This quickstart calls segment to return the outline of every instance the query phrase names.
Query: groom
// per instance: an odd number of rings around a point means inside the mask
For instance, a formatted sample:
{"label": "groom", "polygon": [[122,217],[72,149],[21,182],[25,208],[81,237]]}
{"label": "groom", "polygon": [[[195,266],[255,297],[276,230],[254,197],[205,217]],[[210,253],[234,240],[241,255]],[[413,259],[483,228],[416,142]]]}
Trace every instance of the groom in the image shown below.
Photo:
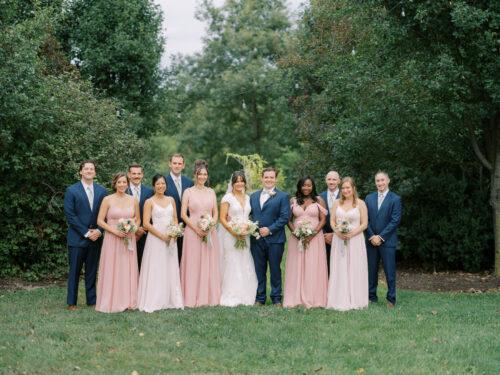
{"label": "groom", "polygon": [[389,190],[390,179],[386,172],[380,171],[375,176],[375,183],[378,191],[368,195],[365,200],[368,211],[368,226],[366,230],[367,258],[368,262],[369,282],[369,298],[371,302],[377,302],[378,270],[380,259],[382,259],[384,271],[386,278],[388,289],[386,298],[388,307],[393,308],[396,302],[396,261],[397,229],[401,220],[402,210],[401,198],[396,194]]}
{"label": "groom", "polygon": [[275,168],[270,167],[263,169],[262,176],[263,189],[256,191],[250,196],[251,214],[253,220],[259,223],[259,232],[261,237],[259,239],[251,238],[251,250],[254,261],[258,284],[256,299],[255,305],[264,305],[266,301],[266,292],[267,266],[269,262],[271,285],[271,292],[270,296],[273,304],[278,307],[282,306],[282,291],[281,262],[284,250],[284,245],[286,240],[285,233],[285,226],[289,220],[290,212],[289,200],[287,194],[276,189],[276,184],[277,172]]}
{"label": "groom", "polygon": [[76,310],[79,279],[83,264],[85,264],[85,277],[86,303],[91,306],[96,304],[96,277],[100,253],[102,231],[97,227],[97,218],[101,203],[107,193],[105,188],[95,183],[96,170],[94,161],[86,160],[81,163],[79,169],[81,180],[67,188],[64,197],[64,210],[68,224],[67,240],[69,260],[69,267],[67,297],[68,310]]}

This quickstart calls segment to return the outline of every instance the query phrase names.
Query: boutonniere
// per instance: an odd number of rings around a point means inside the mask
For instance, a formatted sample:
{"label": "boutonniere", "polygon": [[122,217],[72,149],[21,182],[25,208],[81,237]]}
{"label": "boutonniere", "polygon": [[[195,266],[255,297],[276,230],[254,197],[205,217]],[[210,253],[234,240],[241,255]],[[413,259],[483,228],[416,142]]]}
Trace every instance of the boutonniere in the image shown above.
{"label": "boutonniere", "polygon": [[269,195],[271,198],[275,196],[276,195],[276,191],[272,190],[274,191],[269,192]]}

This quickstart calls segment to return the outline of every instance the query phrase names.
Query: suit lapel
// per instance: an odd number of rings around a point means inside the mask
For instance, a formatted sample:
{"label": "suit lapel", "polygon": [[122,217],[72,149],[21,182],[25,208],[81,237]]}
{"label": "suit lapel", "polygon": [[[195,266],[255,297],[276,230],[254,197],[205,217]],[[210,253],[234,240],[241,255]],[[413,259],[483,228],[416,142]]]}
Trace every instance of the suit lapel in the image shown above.
{"label": "suit lapel", "polygon": [[[262,210],[264,210],[264,209],[273,198],[278,194],[278,190],[276,189],[274,189],[274,193],[275,193],[273,196],[269,196],[269,198],[264,203],[262,207]],[[260,194],[259,196],[259,204],[260,202]],[[262,191],[261,189],[261,193],[262,195]]]}
{"label": "suit lapel", "polygon": [[[167,176],[168,184],[171,188],[171,193],[177,197],[177,201],[180,202],[181,200],[181,199],[178,193],[177,188],[170,174]],[[181,189],[182,187],[182,182],[181,183]],[[182,179],[180,180],[182,181]],[[175,197],[174,198],[175,200]]]}
{"label": "suit lapel", "polygon": [[382,210],[386,209],[386,206],[389,204],[390,192],[388,192],[383,201],[379,209],[378,206],[378,195],[376,195],[377,208],[378,208],[377,212],[377,216]]}
{"label": "suit lapel", "polygon": [[[79,184],[78,189],[80,192],[81,197],[83,198],[86,204],[86,207],[92,212],[86,191],[85,190],[81,181],[80,180]],[[94,190],[94,201],[95,199],[95,188]]]}

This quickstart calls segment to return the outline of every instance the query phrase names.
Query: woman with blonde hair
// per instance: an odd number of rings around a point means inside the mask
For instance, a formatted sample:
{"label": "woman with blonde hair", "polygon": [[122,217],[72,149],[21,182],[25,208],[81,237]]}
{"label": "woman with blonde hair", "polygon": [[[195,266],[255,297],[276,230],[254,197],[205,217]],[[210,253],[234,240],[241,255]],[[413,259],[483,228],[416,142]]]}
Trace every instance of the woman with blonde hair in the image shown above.
{"label": "woman with blonde hair", "polygon": [[350,176],[342,179],[340,187],[341,195],[340,199],[334,202],[331,212],[331,226],[334,230],[330,263],[331,275],[329,280],[327,308],[343,311],[347,310],[364,308],[368,306],[368,272],[366,248],[364,236],[364,232],[368,224],[367,208],[365,202],[358,197],[355,182]]}

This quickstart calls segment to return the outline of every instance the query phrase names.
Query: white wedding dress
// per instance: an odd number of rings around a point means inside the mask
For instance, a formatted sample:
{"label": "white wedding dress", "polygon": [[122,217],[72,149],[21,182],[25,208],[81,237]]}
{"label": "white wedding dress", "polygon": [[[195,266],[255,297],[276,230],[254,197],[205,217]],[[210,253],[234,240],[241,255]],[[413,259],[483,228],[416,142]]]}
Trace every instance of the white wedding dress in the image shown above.
{"label": "white wedding dress", "polygon": [[[250,241],[247,237],[247,244],[245,249],[235,249],[236,238],[231,235],[222,225],[219,225],[218,235],[220,240],[222,281],[220,305],[233,307],[239,305],[254,305],[257,288],[257,279],[253,259],[250,250]],[[227,193],[222,199],[221,203],[227,202],[229,204],[228,215],[228,222],[232,219],[239,218],[247,220],[251,211],[249,195],[245,195],[245,207],[242,207],[240,203],[232,193]]]}

